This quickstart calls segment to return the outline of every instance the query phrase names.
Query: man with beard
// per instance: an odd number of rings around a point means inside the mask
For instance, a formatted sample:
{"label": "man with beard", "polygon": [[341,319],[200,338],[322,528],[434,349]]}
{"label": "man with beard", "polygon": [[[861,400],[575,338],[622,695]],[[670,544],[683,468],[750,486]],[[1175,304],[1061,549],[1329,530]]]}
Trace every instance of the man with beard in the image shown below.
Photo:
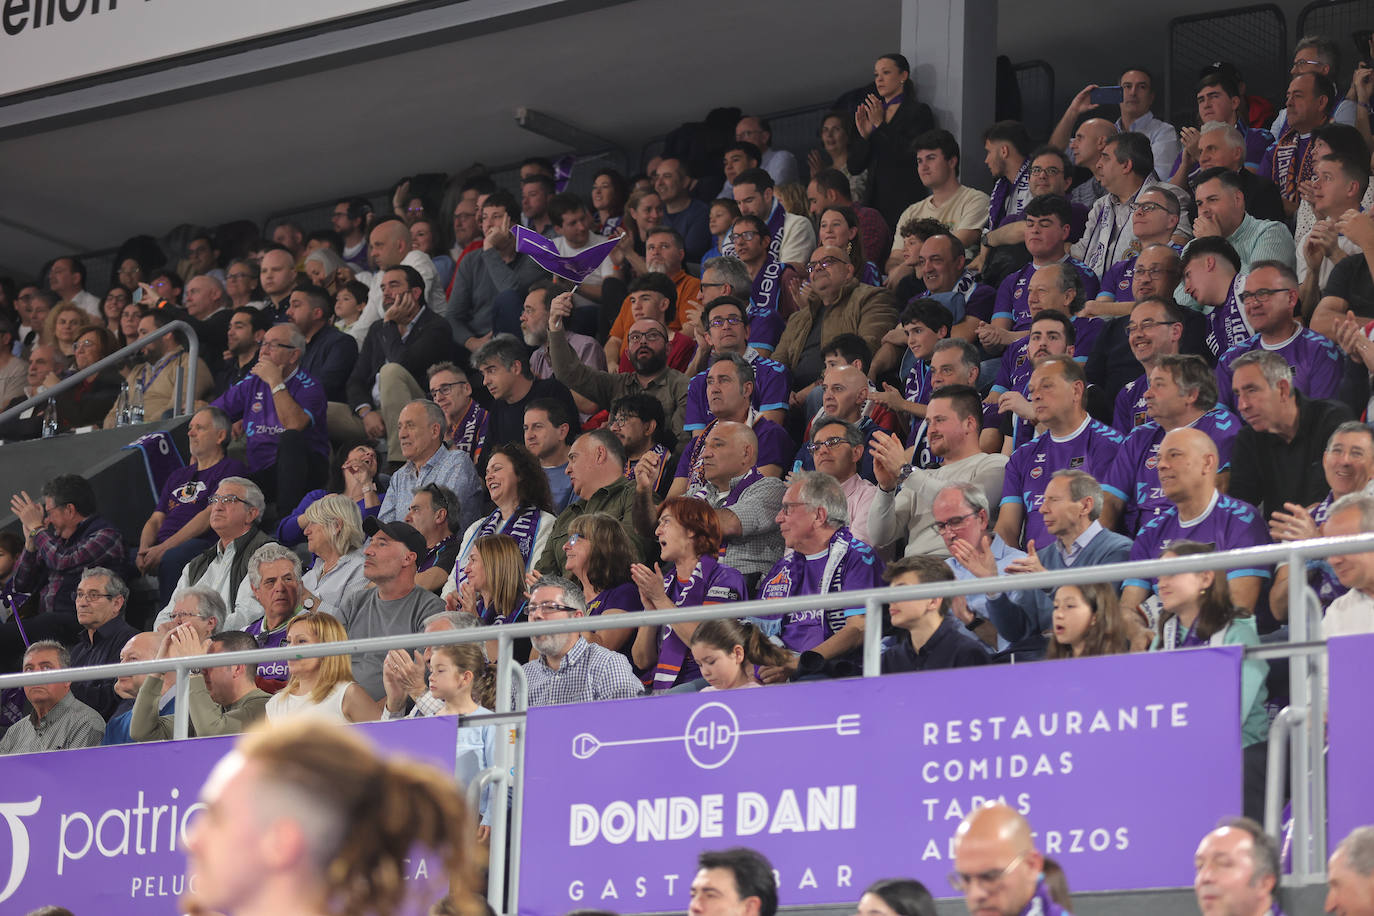
{"label": "man with beard", "polygon": [[[552,378],[553,367],[548,354],[548,313],[550,300],[560,294],[572,291],[566,283],[551,279],[547,279],[533,284],[525,298],[520,317],[520,326],[524,343],[533,349],[529,358],[529,370],[535,378]],[[606,368],[606,356],[602,346],[595,338],[566,329],[567,340],[581,363],[602,370]],[[575,393],[573,397],[583,421],[596,411],[595,406],[585,398]]]}
{"label": "man with beard", "polygon": [[550,302],[548,325],[548,351],[555,375],[567,384],[569,388],[585,397],[599,409],[608,409],[614,401],[629,394],[646,393],[655,397],[663,406],[669,430],[679,441],[683,436],[683,419],[688,383],[686,375],[667,366],[668,329],[662,321],[649,318],[639,319],[632,324],[627,337],[634,372],[613,373],[595,369],[579,361],[567,339],[563,321],[572,314],[573,302],[571,293],[562,293]]}
{"label": "man with beard", "polygon": [[[647,318],[661,322],[668,329],[667,362],[669,366],[684,373],[689,367],[696,349],[694,336],[675,329],[678,312],[676,289],[666,276],[654,272],[636,278],[630,285],[629,299],[632,322]],[[611,365],[611,352],[619,351],[614,363],[616,371],[623,373],[631,371],[633,367],[629,351],[619,346],[620,340],[612,336],[606,345],[607,365]]]}
{"label": "man with beard", "polygon": [[[656,226],[648,231],[645,237],[645,261],[648,275],[660,275],[670,282],[656,285],[666,296],[669,289],[675,291],[672,297],[675,308],[670,311],[666,322],[673,332],[681,331],[699,307],[702,287],[701,281],[687,273],[683,267],[686,255],[682,238],[675,230],[667,226]],[[629,325],[639,316],[635,312],[635,291],[632,284],[607,335],[606,356],[608,365],[614,365],[622,353]]]}
{"label": "man with beard", "polygon": [[221,369],[215,375],[214,396],[220,396],[232,386],[248,376],[257,360],[259,346],[266,331],[272,324],[264,312],[250,306],[233,309],[226,331],[227,347]]}

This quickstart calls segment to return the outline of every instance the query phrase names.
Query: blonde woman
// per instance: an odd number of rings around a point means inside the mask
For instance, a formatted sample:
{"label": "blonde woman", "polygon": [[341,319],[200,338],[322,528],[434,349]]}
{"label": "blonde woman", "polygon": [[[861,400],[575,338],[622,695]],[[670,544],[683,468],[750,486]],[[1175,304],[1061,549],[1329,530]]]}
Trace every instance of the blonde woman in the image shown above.
{"label": "blonde woman", "polygon": [[[288,663],[290,678],[285,687],[270,699],[266,708],[268,720],[276,721],[300,715],[312,715],[343,723],[373,721],[379,717],[380,708],[353,679],[350,656],[345,654],[331,656],[289,659]],[[301,646],[343,641],[348,638],[343,625],[331,615],[317,612],[307,612],[294,617],[287,630],[285,646]]]}
{"label": "blonde woman", "polygon": [[309,505],[300,517],[308,548],[317,559],[302,578],[302,585],[319,599],[319,603],[313,610],[334,613],[345,595],[356,589],[366,587],[367,583],[363,573],[364,558],[361,550],[364,539],[361,514],[356,503],[347,496],[340,494],[327,494]]}
{"label": "blonde woman", "polygon": [[90,315],[68,300],[57,304],[48,314],[44,322],[40,343],[56,346],[64,356],[70,359],[75,356],[75,344],[90,322]]}

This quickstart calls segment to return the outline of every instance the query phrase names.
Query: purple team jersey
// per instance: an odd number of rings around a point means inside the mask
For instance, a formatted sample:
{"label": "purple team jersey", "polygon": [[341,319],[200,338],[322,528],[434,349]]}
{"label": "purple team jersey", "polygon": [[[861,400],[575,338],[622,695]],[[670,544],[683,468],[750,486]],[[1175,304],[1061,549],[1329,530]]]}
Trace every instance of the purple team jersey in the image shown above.
{"label": "purple team jersey", "polygon": [[1113,415],[1113,427],[1124,435],[1130,435],[1134,429],[1150,421],[1147,411],[1147,404],[1144,396],[1149,387],[1147,375],[1142,375],[1122,388],[1115,401]]}
{"label": "purple team jersey", "polygon": [[[903,380],[903,393],[905,400],[914,404],[928,404],[933,390],[932,386],[933,382],[930,363],[925,360],[915,360]],[[906,438],[905,445],[910,448],[915,442],[918,431],[924,424],[914,415],[909,415],[910,426]]]}
{"label": "purple team jersey", "polygon": [[1021,547],[1030,539],[1038,545],[1048,545],[1052,541],[1040,512],[1045,489],[1054,472],[1065,469],[1079,469],[1100,480],[1116,456],[1124,438],[1120,433],[1089,416],[1073,434],[1061,441],[1046,432],[1014,451],[1006,467],[1001,505],[1016,504],[1023,508],[1024,532],[1020,541],[1010,546]]}
{"label": "purple team jersey", "polygon": [[1107,268],[1103,276],[1098,298],[1106,298],[1112,301],[1133,301],[1133,281],[1134,269],[1137,259],[1136,255],[1116,262]]}
{"label": "purple team jersey", "polygon": [[[754,353],[750,361],[755,373],[751,404],[759,413],[788,408],[790,381],[787,370],[778,362]],[[690,432],[705,428],[713,417],[709,410],[706,394],[706,372],[702,371],[690,379],[685,410],[684,429]]]}
{"label": "purple team jersey", "polygon": [[[731,567],[720,563],[713,565],[704,585],[704,596],[699,602],[704,605],[744,601],[748,596],[747,588],[743,575]],[[679,652],[684,653],[681,670],[676,679],[677,684],[691,683],[701,677],[699,666],[689,648],[669,625],[664,625],[660,634],[660,655],[664,654],[665,646],[675,655]],[[691,583],[682,580],[674,574],[664,591],[677,607],[685,606],[686,592]]]}
{"label": "purple team jersey", "polygon": [[[1003,280],[998,289],[994,318],[1011,318],[1014,331],[1030,330],[1031,316],[1027,303],[1028,283],[1038,267],[1032,262]],[[1084,285],[1085,300],[1095,299],[1099,290],[1099,279],[1085,263],[1069,255],[1062,260],[1077,268]]]}
{"label": "purple team jersey", "polygon": [[[212,404],[226,411],[231,420],[242,420],[247,444],[246,450],[249,469],[256,473],[275,464],[278,438],[285,430],[278,416],[270,387],[262,379],[250,374],[234,385]],[[309,376],[298,369],[285,383],[287,392],[305,412],[310,421],[303,432],[309,449],[323,455],[329,454],[328,436],[325,427],[327,400],[323,388]]]}
{"label": "purple team jersey", "polygon": [[227,477],[247,475],[247,468],[239,461],[226,457],[207,469],[199,470],[194,463],[186,465],[173,471],[162,489],[156,509],[164,514],[164,519],[157,533],[157,542],[161,543],[181,529],[193,518],[207,507],[209,497],[214,494],[220,482]]}
{"label": "purple team jersey", "polygon": [[[262,662],[258,665],[255,679],[260,687],[273,692],[286,684],[290,677],[288,662],[284,658],[274,661]],[[259,648],[278,648],[284,645],[290,619],[273,631],[265,634],[261,631],[265,623],[265,617],[261,617],[244,627],[244,631],[255,638]],[[265,681],[267,686],[262,686]]]}
{"label": "purple team jersey", "polygon": [[[847,528],[840,528],[830,541],[830,551],[843,548],[844,554],[836,565],[829,583],[823,581],[830,554],[829,550],[814,557],[806,557],[789,548],[760,582],[759,597],[763,599],[851,591],[881,587],[883,566],[869,545],[853,537]],[[781,638],[786,647],[796,653],[813,649],[843,627],[845,618],[865,613],[862,608],[801,611],[784,614]]]}
{"label": "purple team jersey", "polygon": [[1293,386],[1310,399],[1327,399],[1335,397],[1339,390],[1343,374],[1342,352],[1333,341],[1306,328],[1301,328],[1281,346],[1273,347],[1262,344],[1260,334],[1252,335],[1247,341],[1226,351],[1221,357],[1215,370],[1218,388],[1218,401],[1234,409],[1235,401],[1232,385],[1232,365],[1242,354],[1263,348],[1279,354],[1293,370]]}
{"label": "purple team jersey", "polygon": [[[1128,532],[1138,531],[1141,525],[1162,514],[1174,505],[1162,494],[1157,468],[1159,447],[1166,432],[1154,421],[1148,420],[1128,434],[1119,454],[1099,481],[1105,491],[1121,499],[1125,506],[1123,529]],[[1242,425],[1241,419],[1220,405],[1216,405],[1190,426],[1207,434],[1216,445],[1218,452],[1218,472],[1229,470],[1234,440]]]}
{"label": "purple team jersey", "polygon": [[[1171,505],[1167,510],[1147,522],[1136,536],[1130,555],[1131,561],[1159,558],[1164,544],[1172,540],[1185,539],[1203,543],[1213,543],[1218,551],[1268,544],[1270,540],[1267,527],[1256,509],[1249,504],[1224,494],[1215,493],[1213,503],[1199,519],[1183,524],[1179,520],[1177,507]],[[1228,581],[1240,577],[1256,576],[1267,579],[1272,575],[1268,567],[1231,569],[1227,574]],[[1123,587],[1133,585],[1153,591],[1154,583],[1143,579],[1124,579]]]}
{"label": "purple team jersey", "polygon": [[[759,443],[756,467],[776,465],[786,470],[791,468],[796,449],[793,442],[781,426],[761,416],[751,425]],[[675,478],[687,478],[690,486],[699,486],[704,480],[701,467],[702,441],[709,432],[709,426],[706,432],[692,440],[688,447],[684,449],[675,472]]]}

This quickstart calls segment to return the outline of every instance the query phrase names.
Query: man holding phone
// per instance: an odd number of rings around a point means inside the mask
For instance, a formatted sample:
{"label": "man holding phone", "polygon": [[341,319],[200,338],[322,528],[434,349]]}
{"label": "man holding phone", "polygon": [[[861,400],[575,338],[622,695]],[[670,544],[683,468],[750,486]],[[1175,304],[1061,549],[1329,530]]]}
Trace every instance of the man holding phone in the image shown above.
{"label": "man holding phone", "polygon": [[1181,149],[1177,131],[1173,125],[1155,117],[1150,110],[1155,98],[1152,73],[1142,68],[1131,68],[1122,73],[1119,86],[1088,85],[1073,98],[1050,138],[1050,144],[1067,150],[1077,121],[1084,114],[1098,106],[1112,104],[1119,105],[1120,116],[1115,123],[1118,131],[1142,133],[1149,139],[1155,164],[1161,169],[1166,168],[1178,158]]}

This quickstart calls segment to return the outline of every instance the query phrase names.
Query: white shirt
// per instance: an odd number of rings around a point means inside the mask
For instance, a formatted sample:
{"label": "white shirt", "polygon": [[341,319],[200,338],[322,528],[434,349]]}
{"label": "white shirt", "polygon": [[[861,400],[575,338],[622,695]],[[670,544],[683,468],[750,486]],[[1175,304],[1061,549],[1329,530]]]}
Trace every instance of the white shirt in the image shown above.
{"label": "white shirt", "polygon": [[101,299],[85,290],[81,290],[70,301],[92,316],[101,319]]}
{"label": "white shirt", "polygon": [[[236,552],[236,548],[232,540],[226,549],[216,543],[216,555],[205,568],[200,578],[195,583],[189,582],[188,567],[184,567],[173,592],[194,585],[209,588],[219,593],[228,606],[230,602],[230,587],[229,578]],[[237,598],[220,629],[240,629],[264,614],[264,610],[252,594],[249,578],[246,574],[238,586]],[[169,603],[155,619],[155,628],[172,620],[173,602]]]}
{"label": "white shirt", "polygon": [[[421,276],[425,283],[426,297],[425,305],[441,317],[446,317],[448,309],[447,298],[431,258],[426,254],[417,250],[410,250],[402,260],[402,264],[414,268]],[[367,304],[356,322],[348,331],[361,347],[372,324],[384,317],[384,311],[381,284],[385,271],[379,269],[372,277]]]}
{"label": "white shirt", "polygon": [[1150,141],[1154,158],[1154,170],[1157,175],[1167,178],[1167,172],[1178,158],[1181,150],[1177,129],[1171,124],[1158,119],[1151,112],[1147,112],[1133,123],[1130,128],[1124,127],[1120,118],[1115,123],[1119,131],[1130,131],[1144,134]]}
{"label": "white shirt", "polygon": [[[1331,602],[1321,623],[1322,637],[1326,639],[1344,635],[1368,634],[1374,631],[1374,598],[1357,589],[1352,589]],[[1325,679],[1328,675],[1328,669],[1323,665],[1323,675]]]}
{"label": "white shirt", "polygon": [[327,573],[322,573],[322,563],[317,559],[315,563],[302,577],[302,586],[320,599],[320,603],[314,610],[337,616],[340,603],[345,595],[356,589],[366,587],[367,582],[363,572],[364,557],[360,548],[340,557],[333,570]]}

